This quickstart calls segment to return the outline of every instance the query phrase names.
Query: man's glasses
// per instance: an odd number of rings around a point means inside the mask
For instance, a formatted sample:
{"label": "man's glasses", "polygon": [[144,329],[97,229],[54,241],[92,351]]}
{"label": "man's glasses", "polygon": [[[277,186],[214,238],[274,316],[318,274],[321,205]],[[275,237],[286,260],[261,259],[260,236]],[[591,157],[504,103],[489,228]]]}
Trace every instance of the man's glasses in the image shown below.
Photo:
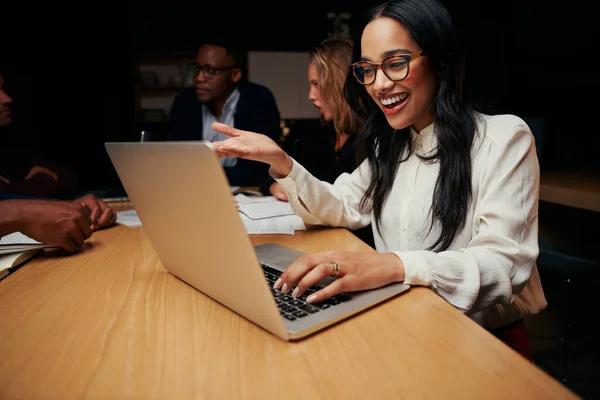
{"label": "man's glasses", "polygon": [[233,65],[222,67],[216,68],[218,67],[212,67],[208,65],[199,65],[195,63],[191,63],[189,67],[193,68],[195,78],[202,71],[206,79],[210,79],[222,71],[238,67],[237,65]]}
{"label": "man's glasses", "polygon": [[423,50],[410,54],[395,55],[385,59],[380,63],[375,63],[368,61],[362,61],[351,64],[352,72],[359,83],[365,85],[369,85],[375,82],[378,67],[380,68],[387,77],[393,81],[400,81],[404,79],[408,76],[410,62],[422,56],[426,55]]}

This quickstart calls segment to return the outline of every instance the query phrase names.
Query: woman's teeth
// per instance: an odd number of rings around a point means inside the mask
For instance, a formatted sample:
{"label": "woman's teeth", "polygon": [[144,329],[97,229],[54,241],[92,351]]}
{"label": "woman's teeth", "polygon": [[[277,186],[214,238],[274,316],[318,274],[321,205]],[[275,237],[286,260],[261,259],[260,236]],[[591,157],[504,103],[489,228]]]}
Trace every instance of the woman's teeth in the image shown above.
{"label": "woman's teeth", "polygon": [[385,106],[389,108],[390,108],[394,107],[397,103],[404,100],[408,97],[408,93],[403,93],[396,96],[389,98],[385,99],[381,99],[381,103]]}

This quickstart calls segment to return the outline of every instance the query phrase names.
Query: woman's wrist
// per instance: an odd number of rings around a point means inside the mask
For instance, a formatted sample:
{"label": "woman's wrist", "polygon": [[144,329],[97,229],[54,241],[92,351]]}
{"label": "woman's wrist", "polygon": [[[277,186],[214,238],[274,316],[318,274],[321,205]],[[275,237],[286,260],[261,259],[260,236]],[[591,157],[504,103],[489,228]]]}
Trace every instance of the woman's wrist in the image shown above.
{"label": "woman's wrist", "polygon": [[289,175],[293,167],[293,160],[285,151],[281,150],[281,156],[277,158],[279,160],[271,165],[275,172],[279,175],[283,177]]}
{"label": "woman's wrist", "polygon": [[404,282],[405,278],[405,270],[403,261],[393,252],[389,252],[385,254],[390,258],[392,268],[391,275],[391,282]]}

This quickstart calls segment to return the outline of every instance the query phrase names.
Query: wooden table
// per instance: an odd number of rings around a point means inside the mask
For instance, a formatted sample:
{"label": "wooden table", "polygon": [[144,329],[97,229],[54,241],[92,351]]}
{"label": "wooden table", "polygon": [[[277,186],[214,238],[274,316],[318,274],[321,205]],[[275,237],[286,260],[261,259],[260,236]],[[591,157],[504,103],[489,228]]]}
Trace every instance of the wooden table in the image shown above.
{"label": "wooden table", "polygon": [[[133,228],[119,225],[94,234],[83,252],[70,256],[52,254],[36,259],[0,282],[0,399],[191,399],[262,399],[271,398],[316,399],[369,398],[494,399],[498,398],[559,399],[577,398],[568,389],[513,351],[428,289],[413,287],[407,293],[299,342],[291,343],[281,340],[227,309],[173,276],[163,268],[141,227]],[[252,237],[254,244],[277,242],[309,253],[334,248],[354,251],[373,250],[344,229],[324,229],[285,235]]]}
{"label": "wooden table", "polygon": [[539,194],[540,200],[558,204],[600,212],[600,176],[597,174],[567,173],[553,172],[551,173],[545,173],[541,174],[540,190]]}

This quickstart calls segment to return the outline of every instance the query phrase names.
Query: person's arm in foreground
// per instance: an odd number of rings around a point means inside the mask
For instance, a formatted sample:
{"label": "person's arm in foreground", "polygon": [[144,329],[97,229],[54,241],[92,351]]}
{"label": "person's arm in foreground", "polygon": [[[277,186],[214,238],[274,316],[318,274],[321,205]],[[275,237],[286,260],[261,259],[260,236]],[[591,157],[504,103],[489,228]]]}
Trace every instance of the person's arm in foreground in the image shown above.
{"label": "person's arm in foreground", "polygon": [[89,238],[94,230],[107,227],[113,224],[116,219],[116,213],[102,201],[93,195],[87,195],[72,201],[63,201],[20,199],[0,201],[0,237],[15,232],[20,232],[29,237],[40,242],[61,247],[70,252],[79,251],[85,240]]}
{"label": "person's arm in foreground", "polygon": [[33,239],[46,244],[58,246],[70,252],[79,251],[84,241],[92,235],[92,222],[89,209],[78,203],[65,201],[31,200],[5,200],[0,202],[0,237],[15,232],[19,232]]}

